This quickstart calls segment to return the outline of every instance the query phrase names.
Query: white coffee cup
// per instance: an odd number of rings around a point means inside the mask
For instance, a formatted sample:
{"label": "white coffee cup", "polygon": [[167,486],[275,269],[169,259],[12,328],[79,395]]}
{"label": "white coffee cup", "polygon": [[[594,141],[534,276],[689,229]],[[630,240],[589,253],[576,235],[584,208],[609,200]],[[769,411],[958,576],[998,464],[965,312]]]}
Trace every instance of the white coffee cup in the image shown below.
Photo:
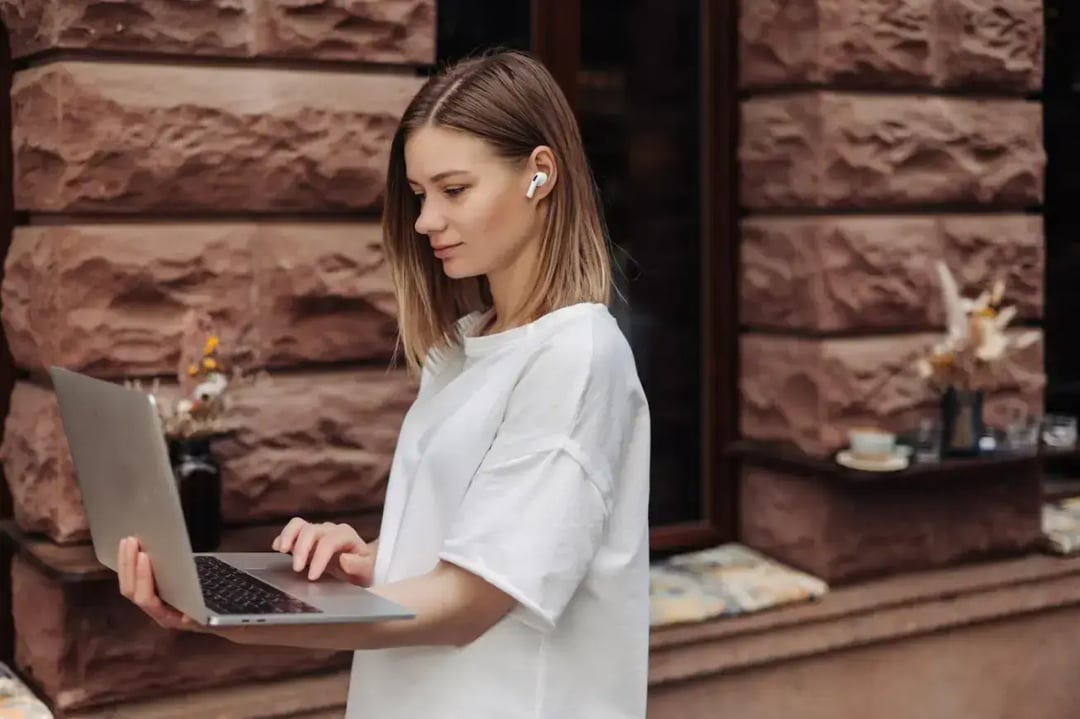
{"label": "white coffee cup", "polygon": [[848,437],[851,452],[856,458],[874,460],[887,458],[895,452],[896,438],[895,433],[873,428],[860,427],[849,430]]}

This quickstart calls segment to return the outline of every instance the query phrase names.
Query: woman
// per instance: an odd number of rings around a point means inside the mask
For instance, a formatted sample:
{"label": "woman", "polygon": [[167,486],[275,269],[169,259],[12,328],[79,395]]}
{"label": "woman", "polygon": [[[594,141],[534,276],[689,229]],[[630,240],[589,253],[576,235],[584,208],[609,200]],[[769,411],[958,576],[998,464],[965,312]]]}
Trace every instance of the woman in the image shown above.
{"label": "woman", "polygon": [[[428,80],[408,107],[391,145],[384,216],[384,241],[395,284],[404,357],[421,376],[419,395],[404,421],[392,466],[379,539],[367,545],[351,527],[291,520],[274,541],[273,550],[292,554],[294,568],[314,580],[331,570],[415,611],[413,620],[340,626],[248,627],[214,631],[235,642],[355,650],[348,717],[601,719],[644,716],[648,641],[648,477],[650,438],[648,410],[628,345],[607,308],[611,279],[602,219],[576,123],[564,97],[543,65],[523,53],[507,52],[467,60]],[[165,627],[198,628],[158,599],[148,558],[130,538],[120,546],[120,591]]]}

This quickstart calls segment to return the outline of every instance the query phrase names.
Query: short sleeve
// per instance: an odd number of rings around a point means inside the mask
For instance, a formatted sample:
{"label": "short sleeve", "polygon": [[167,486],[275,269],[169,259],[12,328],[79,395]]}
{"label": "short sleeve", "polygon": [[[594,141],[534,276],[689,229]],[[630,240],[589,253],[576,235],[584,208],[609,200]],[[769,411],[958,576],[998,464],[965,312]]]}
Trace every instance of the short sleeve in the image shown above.
{"label": "short sleeve", "polygon": [[603,372],[598,382],[591,359],[595,349],[585,337],[570,343],[565,335],[559,345],[540,351],[514,388],[494,441],[469,486],[444,541],[440,558],[474,573],[513,597],[520,604],[515,616],[542,630],[552,629],[581,584],[603,542],[613,499],[611,457],[620,434],[617,407],[622,403]]}
{"label": "short sleeve", "polygon": [[468,570],[513,597],[520,605],[519,617],[542,631],[552,629],[586,574],[602,538],[607,513],[603,496],[576,455],[581,451],[566,439],[523,452],[519,456],[482,469],[474,478],[445,542],[440,558]]}

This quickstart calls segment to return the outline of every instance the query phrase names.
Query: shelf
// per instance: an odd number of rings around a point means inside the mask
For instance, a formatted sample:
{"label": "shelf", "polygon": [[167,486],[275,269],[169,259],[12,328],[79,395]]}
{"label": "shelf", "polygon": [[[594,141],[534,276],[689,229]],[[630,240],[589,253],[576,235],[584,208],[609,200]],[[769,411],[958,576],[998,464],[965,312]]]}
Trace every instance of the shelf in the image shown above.
{"label": "shelf", "polygon": [[1080,451],[1075,449],[1065,450],[1044,449],[1037,453],[998,453],[970,458],[945,460],[925,464],[915,463],[903,470],[892,472],[874,472],[854,470],[841,466],[831,458],[812,456],[789,444],[744,440],[732,443],[725,449],[728,455],[752,466],[764,467],[796,475],[825,478],[847,486],[874,487],[895,486],[912,482],[929,481],[942,481],[957,482],[999,477],[1004,473],[1030,470],[1033,465],[1040,467],[1049,459],[1080,458]]}
{"label": "shelf", "polygon": [[[63,583],[81,583],[113,580],[115,573],[97,561],[91,543],[69,544],[57,544],[45,536],[25,533],[11,520],[2,520],[0,524],[0,541],[10,550],[22,557],[53,580]],[[286,520],[274,523],[226,528],[218,551],[226,552],[268,551],[273,538],[279,533]],[[320,517],[319,521],[343,522],[355,527],[362,537],[373,538],[378,534],[380,511],[369,512],[332,517]]]}
{"label": "shelf", "polygon": [[1055,502],[1076,497],[1080,497],[1080,477],[1048,474],[1043,477],[1042,484],[1043,497],[1046,502]]}

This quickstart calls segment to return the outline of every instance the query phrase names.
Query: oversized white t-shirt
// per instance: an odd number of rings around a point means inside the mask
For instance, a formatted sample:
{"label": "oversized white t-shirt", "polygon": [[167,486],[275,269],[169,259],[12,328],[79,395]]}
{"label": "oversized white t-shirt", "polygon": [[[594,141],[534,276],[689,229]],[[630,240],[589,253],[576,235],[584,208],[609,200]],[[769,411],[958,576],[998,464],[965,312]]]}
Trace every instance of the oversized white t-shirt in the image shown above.
{"label": "oversized white t-shirt", "polygon": [[649,620],[647,515],[649,495],[650,426],[648,409],[629,346],[606,306],[582,303],[551,312],[531,324],[489,336],[470,336],[484,318],[475,313],[459,322],[465,344],[425,363],[419,395],[404,421],[388,484],[375,575],[377,585],[427,573],[441,558],[477,574],[515,598],[518,606],[476,641],[464,647],[427,647],[355,652],[350,687],[347,719],[639,719],[645,716]]}

